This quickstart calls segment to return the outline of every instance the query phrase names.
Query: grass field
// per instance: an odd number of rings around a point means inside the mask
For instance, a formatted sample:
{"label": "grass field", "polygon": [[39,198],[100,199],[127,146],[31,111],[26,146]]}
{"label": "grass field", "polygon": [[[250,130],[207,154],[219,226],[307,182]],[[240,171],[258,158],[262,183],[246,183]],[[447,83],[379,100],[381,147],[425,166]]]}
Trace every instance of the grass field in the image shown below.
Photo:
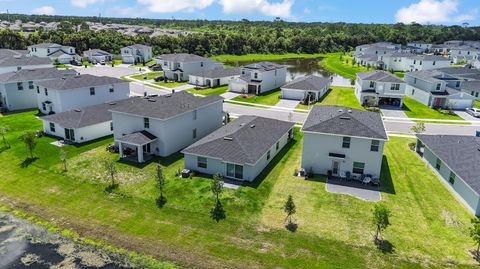
{"label": "grass field", "polygon": [[220,95],[227,92],[228,90],[228,86],[221,86],[219,87],[203,89],[188,89],[187,91],[194,94],[209,95],[215,94]]}
{"label": "grass field", "polygon": [[443,113],[437,110],[431,108],[409,97],[405,96],[404,99],[404,111],[407,116],[411,118],[420,118],[431,119],[454,120],[462,120],[464,119],[457,115],[451,115]]}
{"label": "grass field", "polygon": [[324,57],[326,54],[300,54],[289,53],[285,54],[257,54],[235,55],[221,55],[212,57],[212,59],[222,62],[233,62],[260,61],[279,60],[283,59],[296,58],[315,58]]}
{"label": "grass field", "polygon": [[188,84],[187,82],[179,82],[169,81],[167,82],[161,81],[157,82],[154,82],[154,84],[155,84],[166,87],[170,88],[174,88],[180,86],[182,86]]}
{"label": "grass field", "polygon": [[282,92],[278,89],[271,91],[255,96],[253,96],[246,98],[240,96],[235,97],[231,100],[257,104],[269,105],[273,106],[278,103],[280,99],[279,98]]}
{"label": "grass field", "polygon": [[479,100],[475,100],[474,105],[474,107],[479,108],[480,108],[480,101]]}
{"label": "grass field", "polygon": [[[340,87],[332,86],[330,90],[326,93],[322,99],[315,103],[315,105],[335,105],[349,107],[364,110],[364,109],[360,104],[354,94],[354,88],[350,87]],[[299,104],[296,109],[309,109],[309,107],[305,105]]]}
{"label": "grass field", "polygon": [[[1,202],[16,206],[61,226],[76,231],[81,235],[90,237],[184,266],[200,268],[441,268],[475,268],[475,263],[467,251],[475,247],[468,236],[469,220],[471,216],[438,179],[407,145],[411,140],[400,138],[391,138],[386,147],[382,171],[382,199],[392,211],[391,224],[383,236],[392,245],[391,252],[380,252],[372,243],[373,228],[371,222],[372,203],[347,196],[325,192],[325,179],[303,180],[292,176],[293,170],[300,167],[302,134],[297,132],[295,138],[272,162],[258,180],[236,190],[226,188],[221,199],[226,211],[227,219],[217,224],[209,218],[209,212],[214,202],[210,189],[210,178],[201,176],[185,179],[174,177],[175,172],[183,166],[183,157],[179,154],[157,160],[164,166],[163,170],[167,180],[165,187],[166,204],[162,209],[157,208],[154,201],[158,194],[154,180],[155,162],[142,166],[134,166],[118,161],[118,156],[105,151],[106,144],[111,143],[113,138],[106,138],[81,146],[65,146],[68,153],[68,172],[63,172],[58,156],[58,148],[50,144],[54,139],[47,137],[39,138],[35,154],[38,158],[26,166],[27,149],[17,138],[26,130],[41,129],[41,123],[35,117],[35,112],[25,112],[0,117],[0,126],[8,126],[11,130],[6,136],[12,147],[0,150],[0,190]],[[300,225],[295,233],[286,231],[284,226],[285,215],[281,208],[288,194],[293,195],[298,210],[294,220]],[[117,161],[119,188],[110,194],[104,191],[108,181],[101,164],[106,157]]]}
{"label": "grass field", "polygon": [[156,77],[158,76],[162,76],[163,74],[162,70],[157,72],[148,72],[141,75],[136,75],[131,77],[138,80],[152,80]]}
{"label": "grass field", "polygon": [[[344,77],[354,80],[356,79],[356,72],[363,72],[368,70],[367,67],[359,66],[357,65],[353,65],[353,59],[347,52],[346,54],[340,53],[328,53],[325,57],[321,62],[322,66],[328,70],[332,72],[336,73]],[[342,57],[342,60],[339,58]]]}

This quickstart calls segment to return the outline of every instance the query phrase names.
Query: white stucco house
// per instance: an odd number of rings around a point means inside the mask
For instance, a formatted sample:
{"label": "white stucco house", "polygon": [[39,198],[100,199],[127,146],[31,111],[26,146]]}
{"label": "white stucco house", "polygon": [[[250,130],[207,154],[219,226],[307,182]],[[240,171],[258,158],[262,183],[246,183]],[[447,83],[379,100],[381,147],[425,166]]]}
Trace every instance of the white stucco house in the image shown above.
{"label": "white stucco house", "polygon": [[83,52],[83,59],[87,61],[94,62],[98,62],[96,63],[103,61],[108,62],[113,60],[113,55],[110,53],[103,50],[97,49],[90,49],[88,50]]}
{"label": "white stucco house", "polygon": [[35,82],[34,84],[37,90],[37,102],[39,110],[44,114],[58,113],[70,110],[107,102],[120,100],[128,98],[130,93],[129,87],[129,82],[117,78],[102,76],[96,76],[85,74]]}
{"label": "white stucco house", "polygon": [[404,79],[407,84],[405,93],[408,96],[423,104],[433,108],[463,110],[470,107],[473,107],[475,97],[465,91],[461,91],[461,85],[464,80],[461,74],[456,73],[466,69],[454,68],[444,68],[440,69],[425,71],[418,71],[406,73]]}
{"label": "white stucco house", "polygon": [[152,47],[141,44],[136,44],[128,46],[121,48],[121,50],[122,62],[126,64],[131,64],[146,63],[152,60],[153,56]]}
{"label": "white stucco house", "polygon": [[270,62],[260,62],[243,66],[240,77],[231,81],[229,85],[229,91],[233,92],[259,95],[266,92],[271,91],[285,85],[287,70],[286,66]]}
{"label": "white stucco house", "polygon": [[218,173],[227,178],[242,181],[254,181],[273,159],[293,137],[293,131],[294,123],[255,116],[248,116],[244,115],[231,122],[217,130],[191,145],[182,151],[185,157],[185,168],[207,174],[214,174]]}
{"label": "white stucco house", "polygon": [[41,68],[39,69],[23,69],[16,71],[0,74],[0,109],[11,111],[35,108],[38,106],[37,101],[37,89],[34,83],[41,81],[68,76],[73,76],[77,74],[77,72],[73,70],[59,70],[55,68]]}
{"label": "white stucco house", "polygon": [[377,106],[388,105],[402,107],[403,103],[403,98],[405,94],[406,83],[395,75],[385,71],[373,70],[374,71],[360,72],[358,73],[355,81],[355,94],[361,105]]}
{"label": "white stucco house", "polygon": [[349,174],[353,176],[369,175],[376,178],[380,177],[383,156],[384,144],[388,139],[380,113],[359,110],[345,107],[335,106],[314,106],[309,113],[307,119],[302,128],[304,134],[302,156],[302,168],[315,174],[339,176],[345,174]]}
{"label": "white stucco house", "polygon": [[6,53],[8,52],[0,53],[0,74],[16,71],[23,69],[29,69],[46,68],[53,67],[53,64],[50,58],[46,57],[38,57],[20,53],[16,54],[17,53]]}
{"label": "white stucco house", "polygon": [[318,101],[320,99],[327,93],[330,87],[331,83],[331,79],[313,75],[307,75],[309,76],[300,77],[281,87],[281,99],[300,100],[298,101],[308,100],[309,103]]}
{"label": "white stucco house", "polygon": [[433,45],[433,43],[429,43],[424,41],[411,41],[413,42],[408,42],[407,45],[408,47],[412,47],[417,48],[420,52],[421,53],[429,52]]}
{"label": "white stucco house", "polygon": [[429,70],[434,69],[448,67],[450,66],[450,61],[448,58],[438,55],[421,55],[410,53],[396,52],[379,56],[380,67],[385,70],[402,71],[404,72],[413,71]]}
{"label": "white stucco house", "polygon": [[74,47],[68,46],[63,46],[59,44],[51,43],[42,43],[39,44],[28,46],[28,53],[33,56],[42,57],[48,57],[53,60],[57,59],[59,63],[64,64],[69,64],[73,60],[77,60],[81,58],[76,54]]}
{"label": "white stucco house", "polygon": [[148,159],[152,155],[166,157],[183,149],[211,133],[222,126],[223,112],[223,98],[217,95],[212,95],[202,98],[197,97],[190,93],[184,91],[176,93],[151,97],[135,97],[110,109],[114,128],[114,143],[119,146],[120,157],[141,163]]}
{"label": "white stucco house", "polygon": [[[156,57],[156,63],[161,65],[165,76],[168,80],[179,81],[189,81],[191,84],[195,84],[196,79],[203,81],[202,77],[204,77],[206,72],[219,69],[223,69],[223,64],[214,60],[196,55],[184,53],[177,54],[164,54]],[[221,78],[216,76],[225,76],[219,71],[214,71],[220,73],[210,75],[215,77],[209,79],[220,79]],[[195,75],[192,79],[194,80],[192,83],[188,76]],[[225,74],[229,74],[233,69],[225,71]]]}
{"label": "white stucco house", "polygon": [[237,67],[231,68],[219,68],[198,72],[200,73],[194,73],[189,75],[189,83],[193,85],[207,87],[211,87],[211,88],[220,86],[227,85],[233,80],[241,76],[241,69]]}

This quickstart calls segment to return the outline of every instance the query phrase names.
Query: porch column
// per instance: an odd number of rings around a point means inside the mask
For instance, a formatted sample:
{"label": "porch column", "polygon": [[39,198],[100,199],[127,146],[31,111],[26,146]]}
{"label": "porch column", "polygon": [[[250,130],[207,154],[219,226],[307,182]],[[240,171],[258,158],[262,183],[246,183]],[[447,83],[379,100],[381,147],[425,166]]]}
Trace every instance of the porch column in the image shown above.
{"label": "porch column", "polygon": [[123,149],[122,144],[120,141],[118,147],[119,145],[119,152],[120,158],[121,158],[125,157],[123,155]]}
{"label": "porch column", "polygon": [[137,146],[137,151],[138,161],[139,163],[143,163],[144,162],[143,151],[143,147],[141,146]]}
{"label": "porch column", "polygon": [[400,103],[399,107],[402,108],[403,106],[403,98],[400,99]]}

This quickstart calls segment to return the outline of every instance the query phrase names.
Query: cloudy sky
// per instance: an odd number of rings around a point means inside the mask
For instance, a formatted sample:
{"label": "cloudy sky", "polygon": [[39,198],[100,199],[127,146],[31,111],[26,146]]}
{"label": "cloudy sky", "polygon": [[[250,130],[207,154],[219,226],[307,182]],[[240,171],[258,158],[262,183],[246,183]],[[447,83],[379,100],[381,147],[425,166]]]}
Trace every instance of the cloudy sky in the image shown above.
{"label": "cloudy sky", "polygon": [[413,21],[424,24],[460,24],[467,22],[471,25],[480,25],[480,0],[34,0],[0,0],[0,12],[4,12],[8,9],[12,13],[70,15],[98,15],[116,17],[137,17],[191,19],[215,19],[238,20],[244,18],[252,20],[271,20],[277,16],[289,21],[301,21],[310,22],[314,21],[331,22],[391,23],[400,22],[409,23]]}

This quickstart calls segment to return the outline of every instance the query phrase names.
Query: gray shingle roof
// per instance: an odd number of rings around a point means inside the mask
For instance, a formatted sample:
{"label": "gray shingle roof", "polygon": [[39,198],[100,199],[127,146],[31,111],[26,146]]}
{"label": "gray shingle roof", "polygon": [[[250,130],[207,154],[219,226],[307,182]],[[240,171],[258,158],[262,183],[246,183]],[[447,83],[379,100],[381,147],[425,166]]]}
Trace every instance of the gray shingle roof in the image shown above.
{"label": "gray shingle roof", "polygon": [[447,58],[439,55],[416,55],[408,58],[419,60],[428,61],[451,61]]}
{"label": "gray shingle roof", "polygon": [[183,53],[179,53],[177,54],[163,54],[156,57],[157,59],[161,60],[177,62],[214,62],[214,60],[200,56],[192,54]]}
{"label": "gray shingle roof", "polygon": [[137,145],[144,145],[149,143],[157,139],[157,137],[147,131],[143,130],[143,131],[131,133],[117,139],[117,141],[127,143],[131,143]]}
{"label": "gray shingle roof", "polygon": [[67,111],[46,116],[40,118],[43,120],[55,123],[65,128],[79,128],[93,125],[113,120],[112,119],[112,115],[109,110],[121,103],[127,101],[125,100],[118,101],[100,104]]}
{"label": "gray shingle roof", "polygon": [[455,76],[456,75],[476,75],[480,74],[480,70],[476,69],[472,69],[464,67],[445,67],[447,68],[443,68],[435,69],[438,71],[447,74]]}
{"label": "gray shingle roof", "polygon": [[83,55],[89,57],[90,55],[90,57],[94,55],[111,55],[110,53],[100,49],[91,49],[86,51],[85,52],[84,50]]}
{"label": "gray shingle roof", "polygon": [[302,131],[349,136],[361,137],[386,140],[388,139],[380,113],[364,111],[356,109],[338,106],[313,106],[302,128]]}
{"label": "gray shingle roof", "polygon": [[39,43],[41,44],[36,44],[31,46],[31,47],[38,48],[42,48],[57,47],[61,47],[61,45],[54,43]]}
{"label": "gray shingle roof", "polygon": [[214,79],[214,78],[218,78],[235,76],[239,76],[241,73],[241,69],[236,67],[234,68],[219,68],[211,70],[206,70],[199,73],[191,74],[192,76],[196,76]]}
{"label": "gray shingle roof", "polygon": [[270,62],[264,61],[263,62],[253,63],[245,66],[244,68],[249,69],[253,69],[258,70],[262,72],[269,71],[277,69],[285,68],[285,66],[283,65],[278,64]]}
{"label": "gray shingle roof", "polygon": [[23,56],[15,56],[0,58],[0,67],[21,66],[28,66],[43,65],[52,64],[52,63],[51,59],[47,57],[43,57],[29,56],[21,55]]}
{"label": "gray shingle roof", "polygon": [[88,74],[80,75],[70,77],[66,77],[58,78],[50,80],[40,81],[36,83],[37,85],[51,89],[62,90],[74,89],[78,88],[91,87],[106,85],[122,83],[128,83],[128,82],[120,79],[111,77],[103,76],[96,76]]}
{"label": "gray shingle roof", "polygon": [[66,76],[73,76],[77,74],[77,72],[71,69],[61,70],[52,67],[52,68],[25,69],[17,71],[0,74],[0,83],[4,83],[26,81],[30,81],[50,79],[59,78]]}
{"label": "gray shingle roof", "polygon": [[19,50],[1,49],[0,50],[0,58],[13,57],[11,56],[18,55],[25,55],[28,53],[25,51]]}
{"label": "gray shingle roof", "polygon": [[255,116],[248,116],[244,115],[217,130],[183,150],[181,153],[197,155],[220,159],[226,162],[230,162],[238,164],[254,164],[284,135],[295,125],[293,123]]}
{"label": "gray shingle roof", "polygon": [[149,48],[151,47],[146,45],[140,44],[132,44],[134,45],[125,46],[127,47],[131,47],[136,49],[141,50],[148,48]]}
{"label": "gray shingle roof", "polygon": [[293,89],[313,91],[320,91],[324,89],[330,82],[330,79],[314,75],[311,75],[307,76],[298,78],[287,84],[283,86],[282,87],[282,88],[289,89]]}
{"label": "gray shingle roof", "polygon": [[404,81],[400,79],[395,75],[385,71],[377,70],[371,70],[373,71],[361,72],[357,73],[357,76],[362,80],[367,80],[383,82],[404,83],[406,83]]}
{"label": "gray shingle roof", "polygon": [[476,80],[474,81],[466,81],[462,82],[461,87],[462,90],[472,91],[473,90],[480,90],[480,80]]}
{"label": "gray shingle roof", "polygon": [[114,112],[126,113],[146,117],[161,119],[167,119],[199,108],[214,103],[223,101],[222,97],[218,95],[211,95],[203,98],[197,97],[190,93],[183,91],[172,94],[146,98],[142,97],[129,98],[128,101],[114,107],[111,111]]}
{"label": "gray shingle roof", "polygon": [[473,189],[480,194],[480,169],[477,168],[480,167],[480,138],[473,136],[440,135],[439,135],[416,135],[420,140],[424,144],[438,157],[460,177]]}

